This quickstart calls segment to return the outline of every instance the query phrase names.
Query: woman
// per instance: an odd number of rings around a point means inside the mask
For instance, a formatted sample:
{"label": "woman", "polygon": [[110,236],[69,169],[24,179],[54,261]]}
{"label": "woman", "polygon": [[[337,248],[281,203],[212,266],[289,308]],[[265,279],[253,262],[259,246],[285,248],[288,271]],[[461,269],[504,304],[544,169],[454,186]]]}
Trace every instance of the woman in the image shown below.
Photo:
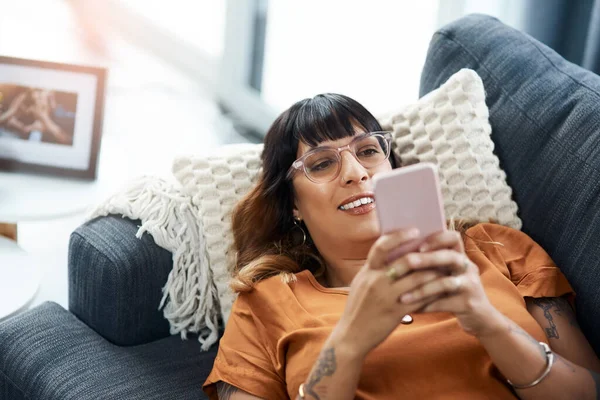
{"label": "woman", "polygon": [[420,250],[386,263],[388,252],[417,235],[413,228],[380,237],[371,190],[373,174],[393,169],[388,138],[374,117],[357,102],[342,95],[326,94],[298,102],[277,119],[268,132],[262,156],[263,172],[255,188],[239,203],[232,217],[237,258],[232,286],[239,293],[219,347],[219,353],[203,389],[214,399],[268,399],[291,398],[321,399],[522,398],[596,398],[600,393],[600,363],[577,325],[568,300],[573,296],[571,287],[544,250],[523,233],[499,225],[483,224],[430,236]]}

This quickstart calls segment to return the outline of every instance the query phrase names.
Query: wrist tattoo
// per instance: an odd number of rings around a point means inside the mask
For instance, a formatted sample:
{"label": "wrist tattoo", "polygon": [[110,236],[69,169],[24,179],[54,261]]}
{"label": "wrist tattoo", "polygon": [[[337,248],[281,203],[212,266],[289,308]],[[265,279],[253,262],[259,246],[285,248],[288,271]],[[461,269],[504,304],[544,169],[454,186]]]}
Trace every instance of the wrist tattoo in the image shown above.
{"label": "wrist tattoo", "polygon": [[316,369],[309,377],[307,384],[305,386],[306,393],[311,395],[315,400],[320,400],[320,396],[315,391],[315,387],[324,377],[331,376],[336,372],[337,365],[335,355],[335,351],[333,346],[322,351],[319,357]]}

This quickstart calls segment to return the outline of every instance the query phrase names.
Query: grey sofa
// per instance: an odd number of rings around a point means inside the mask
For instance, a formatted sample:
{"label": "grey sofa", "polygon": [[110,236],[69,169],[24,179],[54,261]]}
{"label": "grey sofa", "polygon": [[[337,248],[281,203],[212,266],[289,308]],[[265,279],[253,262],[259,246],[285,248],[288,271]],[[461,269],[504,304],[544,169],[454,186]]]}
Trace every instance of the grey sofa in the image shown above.
{"label": "grey sofa", "polygon": [[[547,47],[489,17],[472,15],[448,25],[434,35],[422,74],[421,95],[431,91],[460,69],[466,67],[476,70],[484,81],[496,150],[520,208],[525,230],[548,251],[563,271],[577,292],[577,315],[582,328],[596,351],[600,355],[600,258],[600,161],[600,77],[566,62]],[[115,216],[90,221],[72,234],[69,261],[69,311],[48,303],[0,323],[0,399],[202,399],[201,385],[212,365],[216,349],[203,354],[194,338],[185,341],[169,336],[168,325],[157,308],[163,285],[171,265],[171,255],[157,246],[149,235],[136,240],[137,223]]]}
{"label": "grey sofa", "polygon": [[53,302],[49,302],[0,324],[0,399],[45,399],[203,399],[201,385],[211,368],[216,352],[216,345],[207,352],[202,352],[195,336],[183,341],[179,336],[170,336],[168,323],[158,309],[162,287],[172,266],[171,254],[155,244],[151,236],[146,234],[140,240],[135,237],[139,222],[115,216],[108,216],[91,221],[78,228],[71,236],[69,251],[69,312]]}

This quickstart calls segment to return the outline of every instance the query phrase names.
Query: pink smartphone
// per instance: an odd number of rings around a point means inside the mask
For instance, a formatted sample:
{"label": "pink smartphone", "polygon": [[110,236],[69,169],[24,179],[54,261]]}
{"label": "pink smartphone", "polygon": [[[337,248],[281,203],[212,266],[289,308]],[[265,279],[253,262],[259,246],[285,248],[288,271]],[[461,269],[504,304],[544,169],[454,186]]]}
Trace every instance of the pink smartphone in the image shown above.
{"label": "pink smartphone", "polygon": [[420,230],[420,237],[401,246],[390,254],[388,262],[410,252],[416,251],[425,238],[434,233],[446,230],[446,222],[437,166],[431,163],[420,163],[395,169],[389,172],[374,175],[374,194],[381,235],[404,228],[415,227]]}

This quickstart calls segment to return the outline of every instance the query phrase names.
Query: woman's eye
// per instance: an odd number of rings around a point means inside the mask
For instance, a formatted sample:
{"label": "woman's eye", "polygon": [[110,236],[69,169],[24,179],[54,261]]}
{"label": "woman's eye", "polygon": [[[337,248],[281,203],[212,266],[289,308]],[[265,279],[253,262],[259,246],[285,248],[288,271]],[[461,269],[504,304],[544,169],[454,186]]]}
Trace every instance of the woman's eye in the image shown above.
{"label": "woman's eye", "polygon": [[366,157],[374,155],[380,153],[379,149],[378,149],[374,147],[369,147],[371,148],[364,148],[362,149],[357,153],[359,157]]}
{"label": "woman's eye", "polygon": [[323,161],[319,161],[313,164],[310,169],[314,171],[320,171],[328,168],[334,164],[334,161],[332,160],[321,160]]}

